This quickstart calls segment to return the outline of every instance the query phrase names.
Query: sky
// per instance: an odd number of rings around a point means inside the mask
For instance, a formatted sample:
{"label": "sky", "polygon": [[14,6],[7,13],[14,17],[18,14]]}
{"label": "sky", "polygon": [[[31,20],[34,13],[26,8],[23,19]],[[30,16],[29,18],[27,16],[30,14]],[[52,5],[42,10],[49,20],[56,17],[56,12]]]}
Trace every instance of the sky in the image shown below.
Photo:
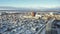
{"label": "sky", "polygon": [[0,0],[0,6],[5,6],[18,7],[28,7],[33,8],[46,7],[50,8],[55,7],[60,7],[60,0]]}

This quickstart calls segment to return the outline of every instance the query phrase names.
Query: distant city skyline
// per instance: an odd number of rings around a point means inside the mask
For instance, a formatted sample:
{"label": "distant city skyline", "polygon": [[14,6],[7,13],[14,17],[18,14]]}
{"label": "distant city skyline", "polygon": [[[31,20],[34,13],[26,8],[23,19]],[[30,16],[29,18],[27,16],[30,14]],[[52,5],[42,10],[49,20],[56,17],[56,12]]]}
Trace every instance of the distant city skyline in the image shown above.
{"label": "distant city skyline", "polygon": [[0,0],[0,6],[5,6],[18,7],[24,7],[37,8],[42,7],[51,8],[56,7],[60,7],[60,0]]}

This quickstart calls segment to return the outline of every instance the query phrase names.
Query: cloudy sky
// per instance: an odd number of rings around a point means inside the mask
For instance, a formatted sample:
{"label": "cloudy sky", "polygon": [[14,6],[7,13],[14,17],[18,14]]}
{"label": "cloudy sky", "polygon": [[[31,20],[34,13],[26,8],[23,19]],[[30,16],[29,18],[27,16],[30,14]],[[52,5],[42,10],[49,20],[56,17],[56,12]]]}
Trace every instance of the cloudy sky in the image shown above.
{"label": "cloudy sky", "polygon": [[0,6],[6,6],[19,7],[30,7],[34,8],[39,7],[50,7],[48,8],[56,7],[60,7],[60,0],[0,0]]}

